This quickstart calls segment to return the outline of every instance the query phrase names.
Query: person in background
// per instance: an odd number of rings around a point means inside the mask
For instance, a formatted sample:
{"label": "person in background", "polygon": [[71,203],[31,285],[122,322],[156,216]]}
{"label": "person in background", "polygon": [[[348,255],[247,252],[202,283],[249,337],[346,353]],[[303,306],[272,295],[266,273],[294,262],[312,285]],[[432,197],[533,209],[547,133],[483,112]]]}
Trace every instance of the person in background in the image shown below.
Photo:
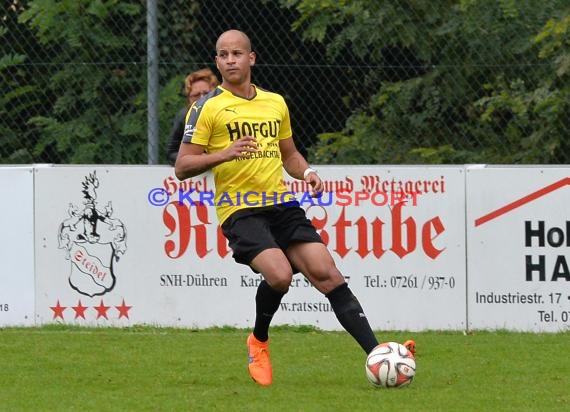
{"label": "person in background", "polygon": [[219,83],[218,79],[214,73],[208,68],[204,68],[193,72],[186,76],[184,84],[184,93],[188,102],[184,107],[180,109],[175,118],[172,127],[169,137],[169,142],[167,152],[168,161],[170,165],[174,166],[184,131],[185,122],[185,118],[189,108],[196,100],[213,90]]}

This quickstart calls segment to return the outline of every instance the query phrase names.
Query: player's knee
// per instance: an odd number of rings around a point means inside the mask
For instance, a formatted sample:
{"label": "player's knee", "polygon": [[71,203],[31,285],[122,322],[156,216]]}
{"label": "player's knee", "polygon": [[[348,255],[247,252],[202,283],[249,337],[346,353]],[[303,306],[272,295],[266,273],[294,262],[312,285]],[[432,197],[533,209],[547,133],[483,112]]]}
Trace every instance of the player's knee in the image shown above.
{"label": "player's knee", "polygon": [[323,267],[322,267],[315,271],[313,275],[315,279],[320,281],[327,282],[336,283],[340,284],[345,280],[341,273],[336,266],[332,265],[328,265]]}
{"label": "player's knee", "polygon": [[331,269],[329,269],[322,272],[313,274],[312,278],[312,282],[315,287],[321,292],[325,294],[336,288],[346,282],[339,270],[334,267]]}
{"label": "player's knee", "polygon": [[287,261],[282,262],[274,262],[270,265],[266,265],[265,269],[261,272],[264,278],[271,288],[278,291],[285,293],[287,292],[292,281],[293,277],[293,272],[292,268]]}
{"label": "player's knee", "polygon": [[289,271],[284,271],[276,276],[274,276],[270,284],[273,289],[286,293],[291,285],[293,275],[292,270],[287,270]]}

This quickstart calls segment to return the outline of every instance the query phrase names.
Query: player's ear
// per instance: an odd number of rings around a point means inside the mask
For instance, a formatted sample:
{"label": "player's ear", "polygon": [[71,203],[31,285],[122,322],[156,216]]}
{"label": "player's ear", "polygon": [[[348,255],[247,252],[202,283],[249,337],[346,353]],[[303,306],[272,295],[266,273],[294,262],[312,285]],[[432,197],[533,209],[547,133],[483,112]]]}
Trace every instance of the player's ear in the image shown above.
{"label": "player's ear", "polygon": [[251,51],[250,54],[250,66],[254,66],[255,64],[256,59],[256,55],[254,51]]}

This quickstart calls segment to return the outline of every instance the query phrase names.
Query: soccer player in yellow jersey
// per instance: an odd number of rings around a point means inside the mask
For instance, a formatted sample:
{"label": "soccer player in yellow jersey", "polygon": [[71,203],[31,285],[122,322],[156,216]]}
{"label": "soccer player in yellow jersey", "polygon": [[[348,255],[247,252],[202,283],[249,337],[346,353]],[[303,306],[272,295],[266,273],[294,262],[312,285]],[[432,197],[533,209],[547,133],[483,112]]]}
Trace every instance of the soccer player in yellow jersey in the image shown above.
{"label": "soccer player in yellow jersey", "polygon": [[291,198],[282,182],[283,168],[293,177],[308,182],[314,195],[323,190],[323,184],[315,170],[311,169],[293,142],[288,108],[282,96],[259,88],[251,82],[251,69],[256,60],[249,38],[242,31],[228,30],[217,39],[215,61],[223,80],[220,86],[194,103],[188,112],[185,131],[175,166],[176,177],[183,180],[212,169],[216,188],[215,201],[219,222],[232,250],[236,262],[248,265],[263,276],[256,293],[256,315],[253,332],[247,338],[250,376],[260,385],[270,385],[272,381],[272,369],[269,356],[269,329],[270,323],[291,283],[294,273],[300,272],[322,293],[327,297],[340,323],[368,354],[378,343],[360,304],[349,288],[328,250],[298,203]]}

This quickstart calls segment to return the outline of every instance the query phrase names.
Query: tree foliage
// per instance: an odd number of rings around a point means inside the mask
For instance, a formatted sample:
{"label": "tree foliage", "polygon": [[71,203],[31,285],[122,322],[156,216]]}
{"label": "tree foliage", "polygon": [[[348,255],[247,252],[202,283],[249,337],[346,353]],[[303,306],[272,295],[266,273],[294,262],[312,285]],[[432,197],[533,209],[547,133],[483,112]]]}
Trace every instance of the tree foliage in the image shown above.
{"label": "tree foliage", "polygon": [[[255,45],[259,63],[254,74],[256,82],[283,94],[289,103],[297,137],[307,144],[314,142],[310,160],[320,163],[569,163],[570,76],[569,11],[567,0],[441,0],[437,1],[337,0],[243,0],[238,3],[209,4],[199,0],[159,1],[160,93],[159,117],[162,160],[173,116],[184,102],[180,92],[185,73],[212,63],[212,49],[217,35],[229,27],[240,28],[262,40]],[[0,163],[147,163],[147,44],[145,0],[10,0],[0,16],[4,24],[0,30],[0,104],[2,147]],[[344,106],[327,104],[327,92],[335,93]],[[318,83],[303,71],[314,62]],[[317,115],[326,120],[314,130]],[[294,22],[289,33],[287,22]]]}
{"label": "tree foliage", "polygon": [[[137,96],[132,94],[131,90],[140,90],[144,72],[138,64],[145,55],[144,44],[144,32],[136,25],[142,10],[139,4],[134,2],[82,0],[35,0],[19,16],[19,21],[33,29],[40,47],[50,49],[49,64],[45,67],[50,75],[38,77],[39,86],[52,97],[45,102],[45,114],[39,113],[29,119],[27,126],[36,132],[33,154],[37,159],[54,151],[64,163],[119,163],[136,157],[136,152],[144,148],[141,130],[144,130],[144,122],[137,110]],[[129,37],[116,33],[114,28],[123,24],[132,25],[137,36]]]}
{"label": "tree foliage", "polygon": [[[147,141],[147,54],[146,11],[141,0],[31,0],[19,2],[8,14],[10,25],[2,34],[11,40],[3,45],[0,67],[0,75],[10,91],[0,99],[0,108],[8,117],[21,120],[3,127],[2,134],[10,139],[2,151],[9,154],[1,159],[2,163],[37,162],[82,163],[146,163]],[[165,66],[159,70],[163,84],[160,118],[161,129],[168,131],[172,116],[185,101],[180,95],[180,86],[184,73],[178,72],[179,67]],[[178,47],[196,40],[191,33],[193,20],[189,15],[172,17],[170,12],[167,21],[160,22],[161,54],[171,58],[176,55]],[[189,14],[195,11],[196,1],[174,0],[169,5],[177,5]],[[12,53],[16,44],[20,44],[21,54]]]}
{"label": "tree foliage", "polygon": [[15,35],[18,24],[17,17],[20,9],[15,5],[5,9],[0,16],[3,22],[3,27],[0,27],[0,82],[2,89],[0,96],[0,116],[3,120],[0,124],[0,136],[2,136],[2,145],[7,155],[1,159],[0,163],[23,163],[30,162],[32,158],[26,146],[21,142],[29,137],[19,121],[27,112],[40,105],[36,93],[36,87],[31,80],[27,72],[23,68],[27,61],[26,51],[23,42],[18,40]]}
{"label": "tree foliage", "polygon": [[563,163],[570,161],[567,132],[569,127],[570,64],[568,22],[570,12],[566,2],[557,0],[537,0],[524,2],[484,0],[464,0],[431,2],[417,1],[402,2],[367,0],[342,1],[280,0],[284,6],[296,8],[301,15],[292,28],[302,32],[305,40],[326,44],[329,57],[333,63],[339,56],[349,54],[369,69],[368,75],[361,80],[362,90],[342,98],[352,113],[343,130],[320,135],[312,160],[321,163]]}

